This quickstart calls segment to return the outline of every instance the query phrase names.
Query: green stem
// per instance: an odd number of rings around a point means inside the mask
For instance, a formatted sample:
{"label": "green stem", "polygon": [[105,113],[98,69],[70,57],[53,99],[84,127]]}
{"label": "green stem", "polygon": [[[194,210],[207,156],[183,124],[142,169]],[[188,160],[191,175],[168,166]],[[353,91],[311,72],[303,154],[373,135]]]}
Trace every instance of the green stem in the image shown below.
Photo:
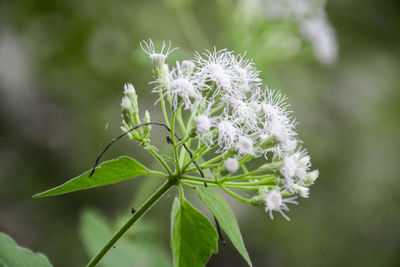
{"label": "green stem", "polygon": [[219,181],[224,182],[228,180],[235,180],[246,179],[246,177],[255,175],[259,173],[261,171],[257,170],[255,171],[249,172],[238,176],[230,177],[226,177],[221,179],[221,180]]}
{"label": "green stem", "polygon": [[170,134],[173,146],[174,156],[175,160],[176,170],[179,177],[180,174],[180,167],[179,160],[176,143],[175,136],[175,126],[176,116],[176,112],[172,112],[171,125],[171,130]]}
{"label": "green stem", "polygon": [[258,176],[244,177],[244,178],[239,176],[233,177],[227,177],[223,179],[220,180],[220,182],[224,182],[240,180],[246,180],[263,179],[269,178],[274,179],[276,179],[276,175],[272,174],[268,174],[270,175],[262,175]]}
{"label": "green stem", "polygon": [[154,148],[151,147],[147,149],[153,154],[153,155],[160,163],[164,168],[167,171],[168,175],[172,177],[173,175],[173,174],[171,170],[167,164],[157,152],[156,152]]}
{"label": "green stem", "polygon": [[160,88],[159,93],[160,97],[160,101],[163,114],[164,118],[164,120],[166,124],[169,127],[170,126],[168,116],[165,105],[165,101],[163,95],[163,91],[161,87]]}
{"label": "green stem", "polygon": [[142,217],[149,208],[165,193],[174,185],[174,181],[169,180],[163,185],[143,204],[133,215],[124,226],[117,231],[114,235],[106,244],[92,259],[88,264],[87,267],[97,266],[96,265],[111,248],[122,236],[138,219]]}
{"label": "green stem", "polygon": [[153,172],[152,169],[150,174],[157,176],[162,176],[167,178],[170,177],[166,174],[162,172],[154,171]]}
{"label": "green stem", "polygon": [[178,147],[181,145],[182,145],[187,142],[190,138],[190,136],[188,136],[186,137],[179,142],[178,143],[177,142],[175,146]]}
{"label": "green stem", "polygon": [[188,180],[201,182],[212,183],[217,183],[214,180],[202,178],[194,176],[184,175],[182,175],[181,178],[184,179]]}
{"label": "green stem", "polygon": [[242,202],[246,203],[250,203],[252,202],[248,199],[241,196],[226,188],[222,185],[220,185],[220,188],[224,190],[227,193],[233,197],[237,199]]}
{"label": "green stem", "polygon": [[[200,165],[200,167],[201,169],[205,169],[219,167],[220,165],[220,163],[214,163],[216,164]],[[198,169],[194,167],[194,168],[187,169],[185,172],[187,173],[196,171]]]}
{"label": "green stem", "polygon": [[275,181],[275,177],[267,179],[261,181],[251,182],[228,182],[224,183],[224,185],[228,185],[243,186],[247,186],[264,185],[268,185],[274,182]]}
{"label": "green stem", "polygon": [[220,155],[218,156],[214,157],[216,158],[211,159],[204,163],[202,164],[207,165],[213,163],[220,160],[224,158],[224,155]]}
{"label": "green stem", "polygon": [[[204,187],[204,182],[201,182],[189,180],[181,180],[181,183],[187,186],[192,185],[196,185]],[[214,181],[208,182],[207,180],[207,185],[210,187],[221,187],[218,184],[214,183],[212,182]]]}
{"label": "green stem", "polygon": [[[253,191],[257,191],[259,188],[259,186],[244,186],[228,185],[224,185],[224,187],[228,188],[244,190]],[[195,181],[191,180],[181,180],[181,183],[187,186],[197,185],[198,186],[204,186],[204,182]],[[207,185],[210,187],[217,187],[221,188],[221,185],[216,183],[213,183],[213,181],[207,181]]]}
{"label": "green stem", "polygon": [[186,128],[184,122],[183,123],[182,112],[182,105],[179,105],[179,107],[177,111],[177,120],[184,136],[188,135],[187,134]]}
{"label": "green stem", "polygon": [[185,173],[185,171],[189,166],[194,161],[198,158],[202,156],[208,152],[211,149],[206,146],[202,147],[204,148],[201,148],[195,152],[193,156],[185,165],[182,169],[182,173]]}

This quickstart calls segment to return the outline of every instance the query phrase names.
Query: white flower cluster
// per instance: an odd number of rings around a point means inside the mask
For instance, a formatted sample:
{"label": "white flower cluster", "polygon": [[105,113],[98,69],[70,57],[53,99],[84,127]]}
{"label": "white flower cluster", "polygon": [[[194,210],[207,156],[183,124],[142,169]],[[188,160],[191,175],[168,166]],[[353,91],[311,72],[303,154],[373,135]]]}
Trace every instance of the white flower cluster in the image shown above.
{"label": "white flower cluster", "polygon": [[[200,144],[210,147],[216,147],[216,152],[224,155],[225,161],[223,166],[226,172],[231,173],[238,171],[240,166],[239,161],[245,157],[259,157],[264,155],[267,161],[277,163],[280,168],[268,170],[277,174],[279,178],[274,186],[263,188],[262,193],[263,201],[267,212],[272,216],[272,211],[281,212],[288,209],[285,203],[295,203],[296,196],[285,199],[282,197],[287,194],[308,197],[308,187],[318,178],[318,171],[310,171],[311,162],[306,150],[298,148],[299,141],[295,130],[296,123],[291,117],[288,109],[287,98],[277,91],[262,88],[262,81],[259,77],[259,72],[252,61],[244,58],[244,55],[235,55],[232,51],[215,49],[202,54],[195,53],[194,60],[179,62],[169,71],[167,65],[163,66],[165,73],[152,82],[154,86],[154,92],[161,93],[162,97],[170,97],[171,109],[176,110],[181,107],[191,112],[194,120],[192,133],[199,138]],[[146,52],[153,59],[157,53],[149,48]],[[145,47],[155,47],[148,43]]]}

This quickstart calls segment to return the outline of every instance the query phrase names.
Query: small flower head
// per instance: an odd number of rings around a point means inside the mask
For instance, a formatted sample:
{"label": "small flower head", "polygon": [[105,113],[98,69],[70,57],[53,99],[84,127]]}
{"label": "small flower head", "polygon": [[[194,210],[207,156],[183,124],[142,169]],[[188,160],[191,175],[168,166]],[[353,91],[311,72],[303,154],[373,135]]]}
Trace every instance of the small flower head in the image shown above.
{"label": "small flower head", "polygon": [[254,153],[254,147],[253,140],[247,137],[243,136],[240,136],[237,143],[237,149],[239,154],[242,155],[253,155]]}
{"label": "small flower head", "polygon": [[243,130],[247,132],[254,132],[258,130],[259,124],[258,126],[259,120],[259,115],[257,111],[257,104],[253,102],[247,103],[239,99],[235,98],[232,97],[229,104],[230,104],[232,111],[231,110],[232,116],[231,114],[232,120],[233,120],[237,123],[243,125]]}
{"label": "small flower head", "polygon": [[[214,96],[216,96],[221,90],[226,91],[231,91],[231,87],[232,79],[230,65],[231,67],[231,59],[232,57],[231,52],[229,52],[225,49],[217,51],[214,47],[214,52],[208,51],[202,55],[205,57],[203,57],[198,53],[195,54],[195,56],[198,67],[195,72],[196,77],[201,77],[207,81],[211,82],[215,85],[215,89]],[[212,87],[208,89],[213,89]]]}
{"label": "small flower head", "polygon": [[145,41],[140,42],[140,45],[143,51],[147,54],[148,54],[151,60],[154,65],[163,65],[165,61],[169,54],[178,48],[175,48],[171,49],[171,41],[168,42],[168,46],[164,40],[160,52],[156,52],[154,45],[154,44],[151,40],[147,41],[149,42]]}
{"label": "small flower head", "polygon": [[237,89],[241,93],[246,93],[251,91],[261,85],[261,80],[259,77],[259,71],[255,68],[253,63],[251,60],[245,59],[245,52],[243,55],[239,55],[233,60],[232,67],[232,71],[234,83]]}
{"label": "small flower head", "polygon": [[229,158],[225,160],[224,164],[224,168],[227,172],[231,173],[235,173],[239,168],[239,163],[237,159],[233,158]]}
{"label": "small flower head", "polygon": [[273,219],[273,215],[272,211],[276,211],[280,213],[286,220],[290,221],[290,218],[282,211],[284,210],[288,211],[289,209],[286,204],[287,203],[298,204],[296,203],[298,202],[294,201],[295,197],[289,198],[286,199],[282,198],[282,192],[276,189],[272,190],[272,191],[265,193],[264,199],[265,203],[265,211],[269,214],[271,219]]}
{"label": "small flower head", "polygon": [[153,82],[158,85],[154,87],[153,93],[154,92],[158,94],[161,88],[163,91],[163,97],[169,94],[172,99],[172,104],[175,111],[178,107],[179,99],[183,100],[185,109],[189,109],[193,108],[195,102],[199,104],[202,100],[202,97],[198,89],[200,81],[191,78],[191,76],[187,75],[180,64],[177,61],[176,67],[171,70],[168,75],[167,79],[159,79]]}
{"label": "small flower head", "polygon": [[196,117],[195,117],[196,133],[198,134],[202,134],[207,133],[210,131],[211,125],[211,121],[209,117],[205,115],[200,115]]}
{"label": "small flower head", "polygon": [[225,151],[231,148],[235,142],[237,138],[237,130],[233,124],[229,121],[226,120],[222,121],[218,124],[218,143],[222,151]]}
{"label": "small flower head", "polygon": [[294,184],[293,187],[293,188],[297,194],[298,194],[302,197],[304,198],[308,198],[309,196],[309,188],[307,187],[302,186],[298,184]]}

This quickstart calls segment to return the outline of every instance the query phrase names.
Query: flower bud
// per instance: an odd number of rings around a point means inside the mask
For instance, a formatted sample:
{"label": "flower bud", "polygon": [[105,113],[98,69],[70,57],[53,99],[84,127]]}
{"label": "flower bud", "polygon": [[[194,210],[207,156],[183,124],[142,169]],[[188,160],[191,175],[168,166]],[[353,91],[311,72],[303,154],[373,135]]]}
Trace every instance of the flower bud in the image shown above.
{"label": "flower bud", "polygon": [[239,154],[255,155],[254,154],[254,149],[253,142],[250,138],[242,136],[243,137],[240,137],[237,143],[237,149]]}
{"label": "flower bud", "polygon": [[262,173],[268,173],[275,172],[279,171],[282,166],[283,166],[283,162],[281,161],[277,161],[279,162],[273,162],[264,164],[257,169]]}
{"label": "flower bud", "polygon": [[125,95],[122,99],[121,103],[122,113],[123,119],[126,124],[130,126],[132,124],[134,116],[130,99],[126,96]]}
{"label": "flower bud", "polygon": [[307,155],[299,159],[299,163],[303,166],[306,166],[310,164],[310,156]]}
{"label": "flower bud", "polygon": [[309,188],[302,186],[298,184],[293,184],[292,188],[302,197],[304,198],[308,198],[309,196]]}
{"label": "flower bud", "polygon": [[264,206],[265,204],[264,194],[260,194],[255,196],[250,199],[252,205],[259,206]]}
{"label": "flower bud", "polygon": [[211,122],[207,115],[200,115],[196,117],[195,117],[194,121],[195,121],[196,128],[196,132],[197,134],[201,134],[208,133],[210,130],[211,126]]}
{"label": "flower bud", "polygon": [[[151,125],[148,125],[144,127],[143,132],[143,137],[145,138],[149,137],[151,129]],[[146,109],[145,115],[143,119],[143,123],[149,123],[150,121],[150,115],[148,111]]]}
{"label": "flower bud", "polygon": [[306,185],[312,185],[319,176],[319,171],[317,170],[312,170],[314,171],[309,172],[306,177],[306,182],[305,180]]}
{"label": "flower bud", "polygon": [[235,173],[239,168],[239,163],[237,159],[233,158],[229,158],[225,160],[224,164],[224,168],[227,172],[231,173]]}
{"label": "flower bud", "polygon": [[138,104],[137,95],[133,85],[129,83],[128,83],[124,85],[124,95],[129,98],[129,99],[131,103],[131,108],[133,113],[138,113]]}

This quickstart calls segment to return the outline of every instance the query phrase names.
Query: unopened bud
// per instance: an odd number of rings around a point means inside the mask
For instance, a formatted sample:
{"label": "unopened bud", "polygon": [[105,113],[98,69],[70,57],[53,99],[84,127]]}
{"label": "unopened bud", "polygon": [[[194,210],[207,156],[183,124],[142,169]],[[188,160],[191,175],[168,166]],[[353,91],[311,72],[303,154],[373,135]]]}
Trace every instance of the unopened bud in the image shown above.
{"label": "unopened bud", "polygon": [[[146,138],[150,135],[151,127],[151,125],[148,125],[144,127],[143,133],[143,137]],[[150,121],[150,115],[148,111],[146,109],[145,115],[143,119],[143,123],[149,123]]]}
{"label": "unopened bud", "polygon": [[237,159],[233,158],[229,158],[225,160],[224,164],[224,168],[227,172],[231,173],[235,173],[239,168],[239,163]]}
{"label": "unopened bud", "polygon": [[211,126],[211,122],[209,118],[205,115],[200,115],[196,117],[195,117],[196,133],[201,134],[208,133],[210,130]]}
{"label": "unopened bud", "polygon": [[278,162],[267,163],[259,167],[258,170],[262,173],[268,173],[275,172],[279,171],[282,166],[283,166],[283,162],[281,161],[276,161]]}
{"label": "unopened bud", "polygon": [[303,166],[307,166],[310,162],[310,156],[307,155],[299,159],[299,163]]}
{"label": "unopened bud", "polygon": [[319,176],[319,172],[318,170],[314,170],[312,171],[307,174],[305,183],[308,185],[312,185]]}
{"label": "unopened bud", "polygon": [[124,85],[124,95],[129,98],[129,99],[131,103],[131,108],[133,113],[138,113],[138,104],[137,95],[133,85],[129,83],[128,83]]}
{"label": "unopened bud", "polygon": [[308,198],[309,196],[309,188],[296,184],[293,184],[292,188],[302,197],[304,198]]}
{"label": "unopened bud", "polygon": [[255,196],[250,199],[252,205],[259,206],[264,206],[265,204],[265,202],[264,195],[260,194]]}
{"label": "unopened bud", "polygon": [[132,109],[131,103],[130,99],[126,96],[125,95],[122,99],[121,103],[122,113],[123,119],[127,125],[131,125],[133,120],[134,116]]}

